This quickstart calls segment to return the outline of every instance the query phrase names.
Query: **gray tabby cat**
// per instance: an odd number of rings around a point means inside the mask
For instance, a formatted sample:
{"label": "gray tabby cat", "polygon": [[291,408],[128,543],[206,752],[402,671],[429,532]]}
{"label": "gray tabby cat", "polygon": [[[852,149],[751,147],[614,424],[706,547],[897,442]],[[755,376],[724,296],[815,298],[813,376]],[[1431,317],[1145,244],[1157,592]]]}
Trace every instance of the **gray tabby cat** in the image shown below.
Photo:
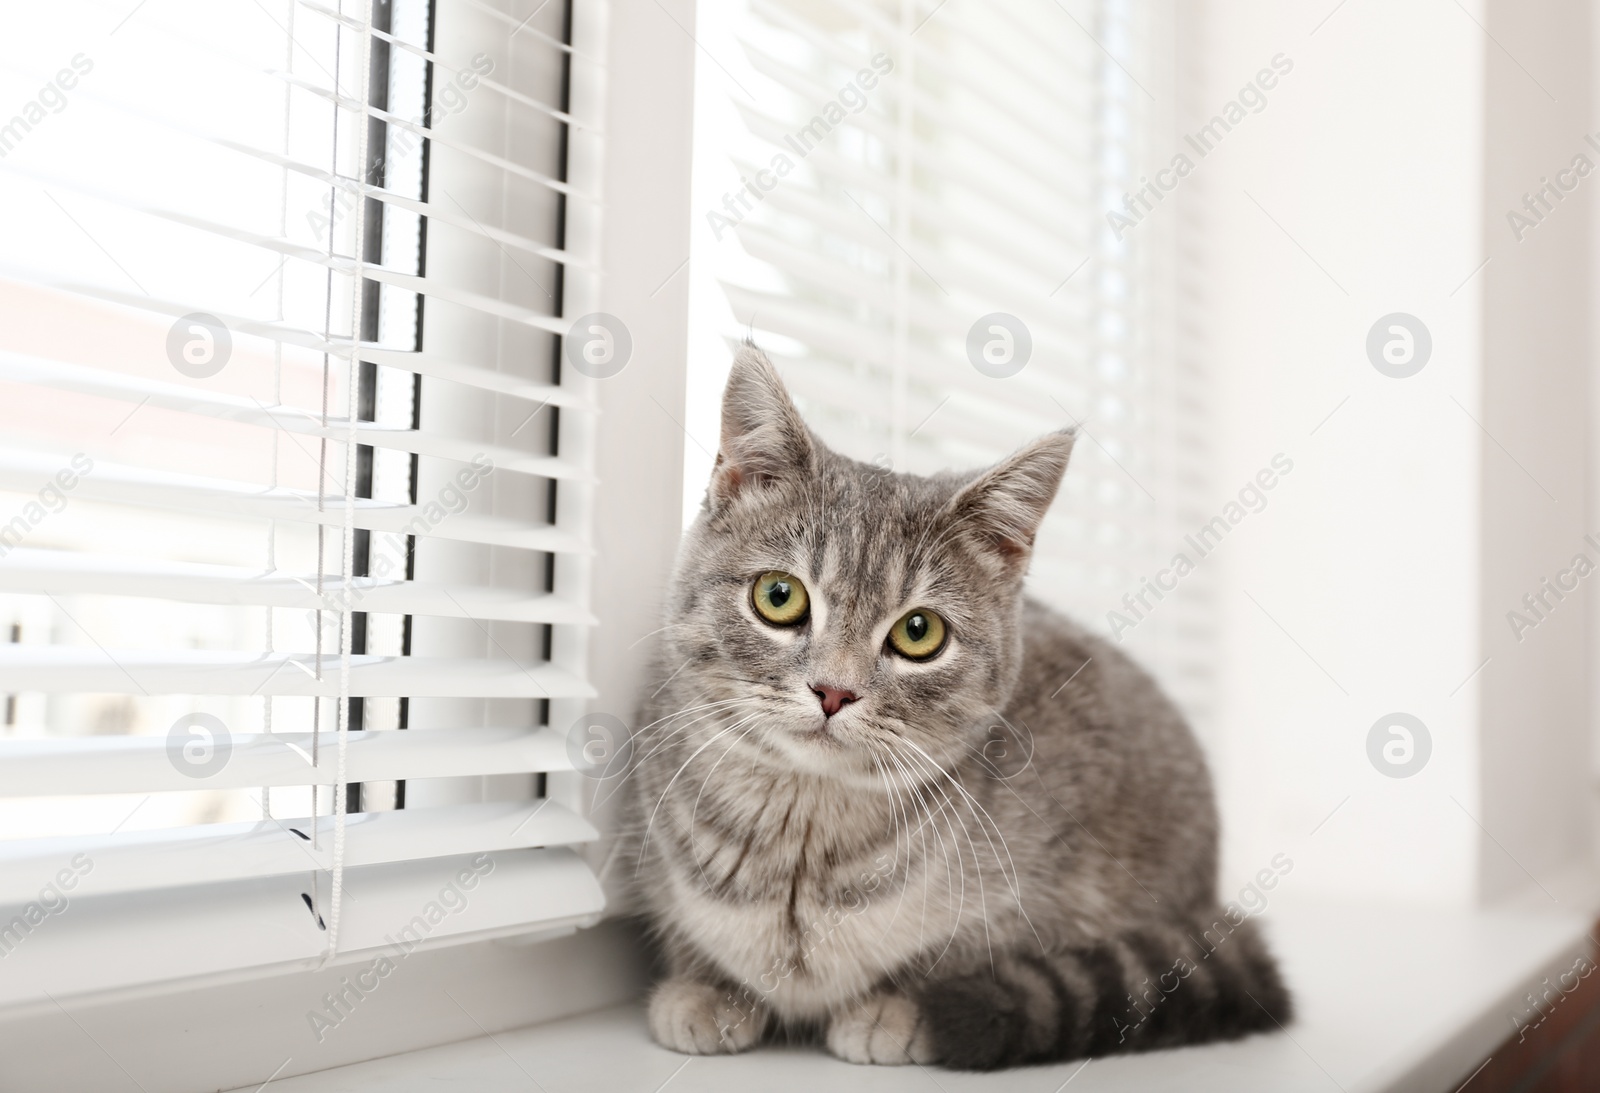
{"label": "gray tabby cat", "polygon": [[1216,902],[1217,821],[1207,770],[1191,730],[1149,677],[1112,646],[1021,594],[1035,533],[1058,488],[1074,440],[1070,431],[1046,435],[985,472],[919,477],[891,472],[832,453],[807,428],[768,361],[749,345],[738,353],[724,398],[721,446],[702,512],[685,537],[669,591],[659,687],[635,743],[634,840],[627,861],[667,968],[649,1003],[649,1029],[662,1046],[692,1054],[743,1051],[773,1033],[821,1035],[832,1054],[852,1062],[985,1069],[1237,1037],[1289,1021],[1290,999],[1252,921]]}

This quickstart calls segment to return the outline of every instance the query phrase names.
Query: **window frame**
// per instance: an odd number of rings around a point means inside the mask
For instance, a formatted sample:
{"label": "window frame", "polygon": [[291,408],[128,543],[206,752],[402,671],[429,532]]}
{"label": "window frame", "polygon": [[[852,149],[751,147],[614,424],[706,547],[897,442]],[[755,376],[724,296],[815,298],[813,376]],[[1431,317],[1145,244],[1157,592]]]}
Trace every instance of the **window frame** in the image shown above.
{"label": "window frame", "polygon": [[[585,59],[571,70],[570,113],[593,124],[569,130],[568,181],[603,194],[592,215],[574,209],[567,219],[567,247],[595,258],[588,270],[567,270],[563,314],[569,317],[600,310],[623,318],[633,338],[634,353],[620,379],[573,379],[599,412],[563,416],[561,443],[593,454],[598,487],[557,492],[557,521],[593,527],[599,557],[561,568],[558,580],[592,588],[591,608],[599,623],[578,637],[557,638],[551,662],[587,671],[598,698],[553,701],[549,725],[561,729],[586,708],[612,712],[630,722],[649,654],[636,637],[656,628],[661,594],[681,530],[681,427],[688,285],[679,274],[688,255],[687,220],[694,53],[692,0],[673,0],[638,17],[615,21],[608,0],[573,0],[572,46]],[[182,983],[163,983],[86,996],[60,1006],[48,1000],[0,1011],[0,1038],[27,1036],[44,1044],[93,1025],[93,1038],[110,1058],[146,1062],[161,1054],[170,1073],[156,1084],[200,1088],[259,1082],[289,1053],[283,1076],[469,1035],[459,1014],[423,1029],[420,1020],[367,1018],[352,1035],[302,1040],[305,1051],[289,1051],[305,1031],[306,1008],[350,973],[349,962],[372,960],[370,951],[317,970],[245,969]],[[471,1015],[492,1031],[622,1000],[638,985],[624,930],[613,924],[574,934],[579,922],[557,922],[499,940],[458,939],[460,944],[418,953],[414,972],[386,983],[383,1003],[401,1013],[436,1008],[441,990],[492,989],[503,1004]],[[599,785],[594,780],[573,773],[548,775],[547,795],[582,812],[591,809]],[[146,998],[183,1019],[152,1031],[141,1018]],[[643,466],[630,455],[640,444],[665,455]],[[570,966],[578,958],[586,968],[583,984],[571,983]],[[604,843],[587,848],[597,867],[611,849]],[[200,899],[183,908],[203,918],[210,912]],[[227,1050],[192,1050],[201,1041],[228,1045]],[[528,983],[561,984],[560,990],[527,990]],[[609,578],[593,581],[600,565]]]}

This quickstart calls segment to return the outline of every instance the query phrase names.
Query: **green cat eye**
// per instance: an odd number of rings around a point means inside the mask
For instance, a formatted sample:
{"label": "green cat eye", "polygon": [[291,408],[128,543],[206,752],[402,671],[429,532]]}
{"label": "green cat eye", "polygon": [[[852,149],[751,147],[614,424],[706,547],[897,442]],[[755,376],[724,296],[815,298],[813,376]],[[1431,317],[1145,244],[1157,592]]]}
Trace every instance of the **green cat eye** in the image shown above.
{"label": "green cat eye", "polygon": [[752,589],[752,599],[755,609],[762,618],[776,625],[787,626],[798,624],[806,617],[809,607],[809,598],[806,588],[800,580],[792,575],[781,571],[768,571],[757,578]]}
{"label": "green cat eye", "polygon": [[921,608],[910,611],[900,618],[890,630],[888,639],[891,647],[899,654],[913,660],[923,660],[928,659],[940,652],[944,646],[946,638],[946,628],[944,620],[935,612]]}

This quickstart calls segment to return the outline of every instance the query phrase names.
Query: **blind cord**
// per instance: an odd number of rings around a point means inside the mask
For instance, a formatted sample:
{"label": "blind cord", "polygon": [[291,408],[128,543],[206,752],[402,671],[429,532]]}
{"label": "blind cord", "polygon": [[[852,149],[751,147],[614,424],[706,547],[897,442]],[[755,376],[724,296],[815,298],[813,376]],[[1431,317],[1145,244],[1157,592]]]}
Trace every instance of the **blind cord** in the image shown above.
{"label": "blind cord", "polygon": [[[322,353],[320,433],[318,449],[317,506],[319,516],[316,531],[317,548],[314,679],[319,686],[312,702],[312,766],[320,775],[320,743],[323,697],[321,693],[324,632],[324,604],[326,525],[320,518],[326,507],[328,448],[327,432],[330,371],[330,352],[325,348]],[[325,346],[332,344],[333,265],[331,261],[336,249],[336,236],[332,216],[337,200],[339,113],[335,102],[329,165],[330,201],[327,252],[330,260],[325,271],[323,341]],[[319,777],[311,783],[311,807],[312,851],[320,851],[320,781]],[[341,87],[344,28],[336,23],[333,80],[334,95],[338,97]],[[314,917],[322,924],[320,883],[314,875],[312,887]]]}
{"label": "blind cord", "polygon": [[[291,143],[292,87],[286,83],[284,90],[282,138],[282,153],[287,164]],[[280,171],[280,237],[288,237],[289,170],[286,164]],[[273,400],[275,406],[282,406],[282,377],[283,343],[273,340]],[[292,72],[294,59],[294,1],[290,0],[286,5],[285,72]],[[286,262],[279,262],[276,279],[276,320],[280,323],[286,322]],[[275,492],[279,484],[280,438],[281,429],[275,428],[272,432],[270,487]],[[270,573],[276,571],[276,520],[270,520],[267,532],[267,568]],[[275,609],[269,605],[265,610],[265,647],[269,654],[275,650]],[[263,732],[269,736],[273,733],[273,696],[263,695]],[[271,786],[261,788],[262,820],[271,820]]]}
{"label": "blind cord", "polygon": [[347,422],[342,571],[343,591],[341,607],[337,753],[334,808],[331,908],[328,923],[328,961],[338,953],[348,804],[347,759],[351,697],[350,679],[353,638],[354,521],[357,468],[357,428],[361,333],[363,325],[366,199],[373,29],[372,0],[361,0],[363,28],[360,43],[361,103],[357,127],[356,210],[353,250],[351,340],[347,381]]}

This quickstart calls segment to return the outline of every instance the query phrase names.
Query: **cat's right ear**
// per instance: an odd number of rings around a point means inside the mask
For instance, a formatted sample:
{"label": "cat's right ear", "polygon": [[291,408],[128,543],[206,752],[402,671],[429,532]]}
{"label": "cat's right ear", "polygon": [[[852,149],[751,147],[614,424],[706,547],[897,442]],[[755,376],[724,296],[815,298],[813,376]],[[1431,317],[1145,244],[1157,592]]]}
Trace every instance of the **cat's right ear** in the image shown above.
{"label": "cat's right ear", "polygon": [[811,434],[789,396],[775,368],[757,348],[746,343],[736,354],[723,397],[721,439],[707,497],[712,509],[718,509],[744,494],[813,473],[817,453]]}

